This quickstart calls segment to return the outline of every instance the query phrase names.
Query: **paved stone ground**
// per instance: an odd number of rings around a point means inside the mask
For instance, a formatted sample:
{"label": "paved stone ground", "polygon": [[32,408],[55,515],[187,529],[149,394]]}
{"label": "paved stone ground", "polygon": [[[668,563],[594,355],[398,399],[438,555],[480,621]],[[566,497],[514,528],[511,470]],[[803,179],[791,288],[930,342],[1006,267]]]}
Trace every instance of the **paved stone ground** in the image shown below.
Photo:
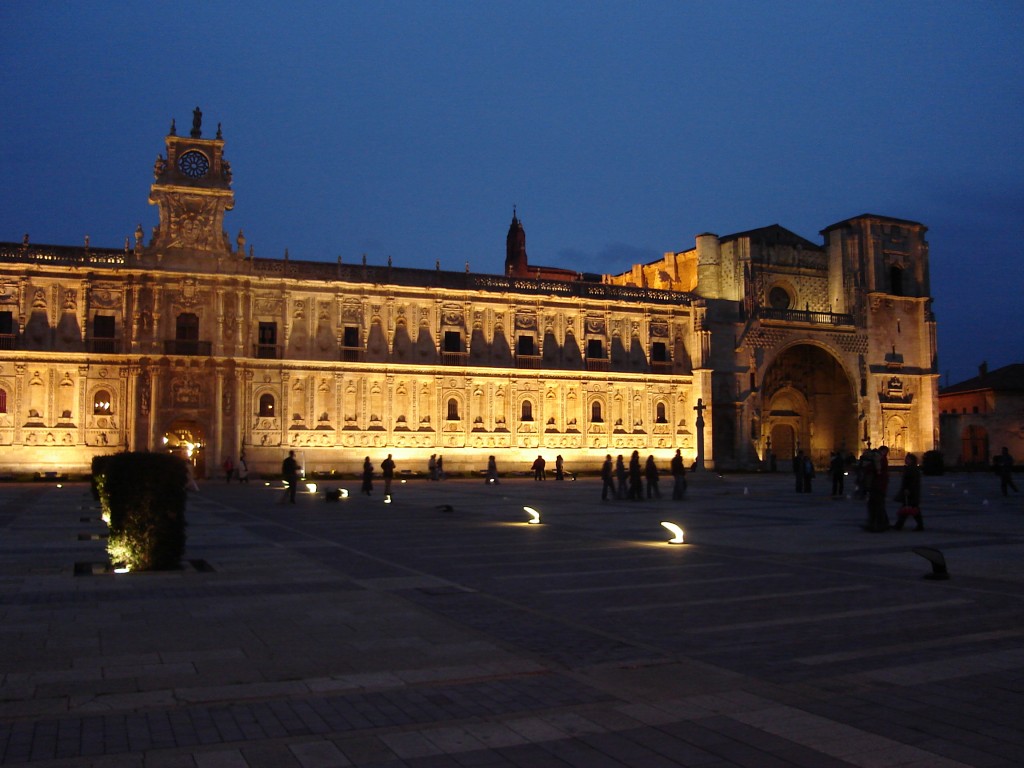
{"label": "paved stone ground", "polygon": [[[992,475],[925,478],[926,532],[864,533],[861,501],[794,494],[788,475],[716,477],[695,478],[686,501],[600,502],[598,481],[413,481],[396,486],[394,504],[355,495],[335,505],[304,493],[295,506],[278,504],[279,490],[209,481],[190,499],[187,559],[210,566],[171,573],[75,576],[75,564],[106,560],[97,510],[84,485],[0,484],[0,760],[4,765],[175,768],[522,766],[838,767],[843,766],[1018,766],[1024,763],[1024,509],[1021,497],[1000,498]],[[927,581],[930,565],[911,550],[920,544],[943,551],[953,578]],[[687,545],[670,546],[660,520],[676,521],[686,529]],[[525,503],[542,511],[543,525],[526,525]]]}

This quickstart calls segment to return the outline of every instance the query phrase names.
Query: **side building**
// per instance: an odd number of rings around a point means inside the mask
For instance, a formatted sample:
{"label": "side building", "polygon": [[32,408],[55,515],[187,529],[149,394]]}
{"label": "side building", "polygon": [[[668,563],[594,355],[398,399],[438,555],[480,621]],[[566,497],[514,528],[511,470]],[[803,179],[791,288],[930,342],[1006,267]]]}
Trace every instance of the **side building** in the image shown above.
{"label": "side building", "polygon": [[525,469],[537,454],[562,454],[569,468],[594,469],[607,453],[649,452],[666,463],[678,447],[688,461],[718,468],[756,468],[805,448],[820,462],[832,451],[888,442],[896,451],[929,450],[937,440],[935,324],[929,308],[926,228],[912,222],[866,215],[828,227],[823,248],[776,226],[725,237],[700,235],[696,247],[619,275],[591,276],[527,264],[523,225],[514,214],[506,244],[506,275],[254,257],[240,232],[232,244],[223,223],[235,200],[222,135],[204,139],[198,118],[189,137],[170,132],[155,165],[150,197],[160,216],[148,244],[140,227],[122,250],[0,242],[0,472],[86,471],[93,455],[120,450],[171,450],[190,458],[202,476],[243,451],[253,471],[276,472],[286,450],[297,449],[307,470],[355,471],[365,455],[392,452],[401,469],[422,469],[430,454],[441,453],[449,470],[480,470],[493,453],[503,469]]}

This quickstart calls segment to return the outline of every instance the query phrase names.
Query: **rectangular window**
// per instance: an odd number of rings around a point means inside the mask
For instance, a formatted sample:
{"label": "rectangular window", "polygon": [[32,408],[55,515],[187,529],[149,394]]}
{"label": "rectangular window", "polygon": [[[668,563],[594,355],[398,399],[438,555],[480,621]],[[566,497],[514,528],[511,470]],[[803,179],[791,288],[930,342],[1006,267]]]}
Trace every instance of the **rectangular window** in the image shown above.
{"label": "rectangular window", "polygon": [[523,355],[535,355],[534,346],[534,340],[532,336],[522,335],[518,337],[517,348],[518,354]]}
{"label": "rectangular window", "polygon": [[665,342],[653,342],[651,349],[651,358],[652,362],[668,362],[667,348]]}
{"label": "rectangular window", "polygon": [[588,358],[597,359],[601,359],[605,357],[603,347],[603,342],[598,339],[589,339],[587,342],[587,352],[586,354]]}
{"label": "rectangular window", "polygon": [[360,336],[358,327],[350,326],[346,326],[344,329],[343,344],[346,348],[356,348],[360,347]]}
{"label": "rectangular window", "polygon": [[15,347],[15,341],[16,335],[12,311],[2,311],[0,314],[0,349],[13,350]]}
{"label": "rectangular window", "polygon": [[446,331],[444,337],[444,352],[461,352],[461,333],[457,331]]}
{"label": "rectangular window", "polygon": [[265,359],[276,359],[279,357],[277,345],[277,327],[276,322],[259,322],[258,327],[258,332],[257,357]]}

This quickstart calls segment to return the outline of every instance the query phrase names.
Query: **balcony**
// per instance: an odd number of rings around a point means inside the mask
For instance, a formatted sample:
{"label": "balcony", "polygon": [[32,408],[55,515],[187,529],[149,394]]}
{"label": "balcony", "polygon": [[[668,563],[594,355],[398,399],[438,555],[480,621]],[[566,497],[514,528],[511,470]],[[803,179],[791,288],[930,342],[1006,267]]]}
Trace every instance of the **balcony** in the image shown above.
{"label": "balcony", "polygon": [[586,370],[592,372],[606,372],[610,370],[610,362],[608,358],[594,358],[588,357],[586,360]]}
{"label": "balcony", "polygon": [[468,352],[457,352],[441,351],[441,362],[443,365],[458,366],[465,366],[468,361]]}
{"label": "balcony", "polygon": [[790,309],[781,309],[770,307],[758,307],[754,312],[756,319],[765,320],[772,320],[824,325],[854,325],[853,314],[843,314],[824,311],[817,311]]}
{"label": "balcony", "polygon": [[673,365],[671,361],[650,361],[650,367],[651,373],[663,375],[671,374],[673,370]]}
{"label": "balcony", "polygon": [[542,367],[542,357],[539,355],[528,355],[520,354],[515,357],[516,363],[516,367],[520,369],[538,369]]}
{"label": "balcony", "polygon": [[342,346],[340,349],[340,360],[346,362],[362,362],[364,358],[364,349],[359,346]]}
{"label": "balcony", "polygon": [[176,339],[163,341],[164,349],[164,354],[171,355],[196,356],[211,356],[212,345],[210,341],[189,340]]}
{"label": "balcony", "polygon": [[16,347],[17,334],[5,333],[0,335],[0,350],[14,350]]}
{"label": "balcony", "polygon": [[253,345],[253,356],[259,359],[282,359],[282,346],[275,344],[267,344],[262,343]]}
{"label": "balcony", "polygon": [[88,352],[96,354],[114,354],[122,352],[121,339],[110,337],[90,337],[86,339],[86,348]]}

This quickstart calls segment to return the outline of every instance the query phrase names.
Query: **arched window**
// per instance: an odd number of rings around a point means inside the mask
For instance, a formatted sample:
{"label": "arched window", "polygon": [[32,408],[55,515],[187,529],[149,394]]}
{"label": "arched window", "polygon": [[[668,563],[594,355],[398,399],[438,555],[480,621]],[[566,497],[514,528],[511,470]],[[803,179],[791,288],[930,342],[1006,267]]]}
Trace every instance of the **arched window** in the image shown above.
{"label": "arched window", "polygon": [[591,423],[599,423],[603,422],[602,409],[600,401],[593,401],[591,408]]}
{"label": "arched window", "polygon": [[181,313],[176,320],[176,339],[183,341],[196,341],[199,337],[199,318],[193,313]]}
{"label": "arched window", "polygon": [[666,407],[664,402],[658,402],[656,406],[656,423],[667,423],[666,412]]}
{"label": "arched window", "polygon": [[261,395],[259,402],[259,415],[262,417],[271,417],[275,416],[275,399],[273,395],[269,393]]}
{"label": "arched window", "polygon": [[0,413],[7,413],[7,394],[6,389],[0,388]]}
{"label": "arched window", "polygon": [[454,398],[450,398],[447,403],[447,419],[453,421],[457,421],[460,419],[459,412],[458,401]]}
{"label": "arched window", "polygon": [[521,415],[520,420],[525,422],[529,421],[533,421],[532,402],[528,400],[523,400],[521,408]]}
{"label": "arched window", "polygon": [[94,397],[94,415],[107,415],[111,413],[112,409],[110,393],[106,389],[96,390]]}

